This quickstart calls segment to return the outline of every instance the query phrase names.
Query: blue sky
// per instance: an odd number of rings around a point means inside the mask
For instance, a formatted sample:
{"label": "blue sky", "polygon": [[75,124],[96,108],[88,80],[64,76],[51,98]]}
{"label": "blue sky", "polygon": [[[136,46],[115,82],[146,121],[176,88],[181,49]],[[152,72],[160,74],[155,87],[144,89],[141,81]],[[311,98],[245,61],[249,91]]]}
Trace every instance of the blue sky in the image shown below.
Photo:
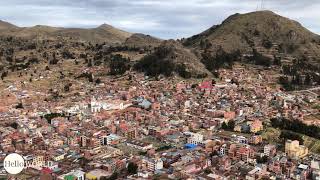
{"label": "blue sky", "polygon": [[[88,28],[95,27],[101,24],[106,23],[131,32],[138,32],[148,34],[165,39],[187,37],[199,33],[213,25],[221,23],[226,18],[230,15],[236,13],[244,13],[254,11],[261,8],[261,0],[0,0],[0,19],[21,26],[33,26],[37,24],[64,27],[81,27]],[[264,0],[262,8],[270,10],[282,15],[298,21],[307,28],[316,33],[320,34],[320,0],[309,0],[305,1],[299,0]]]}

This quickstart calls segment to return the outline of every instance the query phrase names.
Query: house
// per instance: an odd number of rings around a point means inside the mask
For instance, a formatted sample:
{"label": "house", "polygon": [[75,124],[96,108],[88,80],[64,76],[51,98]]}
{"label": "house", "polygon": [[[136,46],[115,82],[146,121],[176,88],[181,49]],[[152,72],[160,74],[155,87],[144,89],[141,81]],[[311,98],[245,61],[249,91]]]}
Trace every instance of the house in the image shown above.
{"label": "house", "polygon": [[142,161],[142,166],[146,168],[148,170],[153,172],[159,170],[163,169],[163,163],[162,159],[158,158],[143,158]]}
{"label": "house", "polygon": [[103,145],[114,145],[119,143],[121,139],[121,137],[115,134],[111,134],[107,136],[102,136],[100,140],[102,146]]}
{"label": "house", "polygon": [[84,172],[80,170],[74,170],[66,174],[62,175],[58,177],[58,180],[85,180],[85,172]]}
{"label": "house", "polygon": [[289,157],[294,158],[301,158],[305,157],[308,153],[308,148],[302,145],[299,145],[299,141],[295,140],[294,141],[290,140],[287,140],[285,144],[285,152]]}
{"label": "house", "polygon": [[269,145],[265,145],[264,148],[264,155],[270,157],[270,156],[274,156],[276,153],[276,146],[275,145],[267,144]]}
{"label": "house", "polygon": [[204,139],[203,135],[198,133],[190,133],[192,132],[188,133],[190,136],[187,141],[188,144],[196,144],[194,145],[202,144]]}
{"label": "house", "polygon": [[249,123],[250,131],[250,132],[255,133],[259,132],[259,131],[263,130],[263,125],[261,121],[259,120],[255,120]]}
{"label": "house", "polygon": [[56,152],[56,153],[52,155],[52,159],[57,162],[58,161],[62,161],[65,157],[66,153],[60,152]]}
{"label": "house", "polygon": [[254,135],[250,137],[249,140],[249,144],[251,144],[255,145],[259,144],[263,142],[263,140],[262,136],[258,135]]}
{"label": "house", "polygon": [[153,146],[153,145],[149,143],[142,142],[137,140],[127,140],[126,144],[127,146],[135,148],[139,150],[146,151],[154,147]]}
{"label": "house", "polygon": [[91,171],[86,174],[85,177],[88,180],[100,180],[101,177],[109,177],[113,174],[109,172],[102,169],[95,169]]}

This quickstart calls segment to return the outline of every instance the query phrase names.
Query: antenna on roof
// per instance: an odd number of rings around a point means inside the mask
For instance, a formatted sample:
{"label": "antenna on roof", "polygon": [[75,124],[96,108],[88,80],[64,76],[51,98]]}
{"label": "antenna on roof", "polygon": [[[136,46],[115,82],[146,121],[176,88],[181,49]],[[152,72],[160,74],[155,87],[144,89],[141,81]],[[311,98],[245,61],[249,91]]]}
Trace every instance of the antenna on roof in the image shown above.
{"label": "antenna on roof", "polygon": [[256,11],[261,11],[265,9],[264,4],[265,4],[264,0],[261,0],[260,3],[257,4]]}
{"label": "antenna on roof", "polygon": [[264,0],[261,0],[261,10],[264,10]]}

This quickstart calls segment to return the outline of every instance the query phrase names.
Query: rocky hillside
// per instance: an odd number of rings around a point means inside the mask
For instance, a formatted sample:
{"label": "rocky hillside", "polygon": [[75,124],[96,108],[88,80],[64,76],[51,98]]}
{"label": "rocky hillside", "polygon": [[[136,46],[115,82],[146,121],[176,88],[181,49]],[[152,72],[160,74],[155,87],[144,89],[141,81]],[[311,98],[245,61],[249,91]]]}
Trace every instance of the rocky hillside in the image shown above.
{"label": "rocky hillside", "polygon": [[215,72],[219,68],[224,67],[231,68],[235,61],[241,61],[245,63],[260,65],[268,67],[272,67],[280,71],[278,82],[287,90],[297,90],[315,86],[320,84],[320,36],[309,31],[297,22],[278,15],[270,11],[260,11],[244,14],[236,14],[229,17],[219,25],[214,26],[207,30],[197,35],[181,40],[186,47],[191,48],[196,52],[201,60],[211,72]]}
{"label": "rocky hillside", "polygon": [[[168,76],[177,75],[187,78],[201,78],[212,75],[219,76],[218,71],[221,67],[231,69],[236,62],[246,63],[272,67],[279,71],[279,82],[289,89],[293,90],[302,87],[308,87],[320,84],[320,37],[306,29],[297,22],[278,15],[270,11],[261,11],[244,14],[236,14],[229,17],[219,25],[214,26],[199,34],[183,40],[176,41],[172,40],[166,41],[144,34],[132,34],[115,28],[109,25],[104,24],[96,28],[87,29],[73,28],[60,28],[45,26],[39,26],[21,28],[5,22],[0,21],[0,36],[10,36],[15,38],[2,37],[4,41],[0,48],[0,64],[5,70],[9,63],[11,69],[23,69],[32,65],[34,58],[28,59],[29,55],[37,56],[40,62],[44,59],[49,63],[57,64],[57,59],[75,59],[77,64],[79,58],[84,60],[87,67],[112,64],[111,68],[120,65],[120,75],[129,69],[133,69],[151,76],[164,75]],[[47,54],[40,54],[44,49],[48,50]],[[36,41],[38,40],[54,40],[52,41]]]}
{"label": "rocky hillside", "polygon": [[320,59],[320,37],[306,29],[297,22],[278,15],[270,11],[259,11],[246,14],[234,14],[228,18],[219,25],[214,26],[207,30],[199,34],[186,39],[183,43],[188,47],[192,47],[196,49],[210,49],[214,51],[222,47],[225,51],[230,52],[235,50],[239,50],[243,53],[251,53],[253,48],[267,55],[290,55],[298,57],[304,55],[308,56],[312,59]]}
{"label": "rocky hillside", "polygon": [[160,45],[162,41],[162,40],[159,39],[155,37],[149,36],[151,35],[146,35],[138,33],[137,33],[135,34],[134,34],[127,39],[124,44],[130,47],[136,47],[143,48],[156,47]]}
{"label": "rocky hillside", "polygon": [[83,41],[95,43],[118,44],[122,43],[132,35],[129,33],[106,24],[104,24],[96,28],[87,29],[75,28],[62,28],[46,26],[39,25],[31,27],[24,27],[20,28],[5,22],[0,22],[0,35],[19,37],[28,39],[49,40],[55,40],[66,39],[74,41]]}
{"label": "rocky hillside", "polygon": [[148,75],[154,76],[162,74],[163,75],[170,76],[176,74],[182,77],[187,78],[192,78],[190,77],[199,78],[207,77],[210,73],[206,68],[204,64],[200,62],[200,60],[191,50],[184,47],[179,43],[170,39],[169,41],[164,41],[160,46],[156,48],[154,52],[146,56],[139,61],[135,66],[136,70],[144,72]]}
{"label": "rocky hillside", "polygon": [[11,29],[18,28],[16,26],[7,22],[3,21],[0,20],[0,30]]}

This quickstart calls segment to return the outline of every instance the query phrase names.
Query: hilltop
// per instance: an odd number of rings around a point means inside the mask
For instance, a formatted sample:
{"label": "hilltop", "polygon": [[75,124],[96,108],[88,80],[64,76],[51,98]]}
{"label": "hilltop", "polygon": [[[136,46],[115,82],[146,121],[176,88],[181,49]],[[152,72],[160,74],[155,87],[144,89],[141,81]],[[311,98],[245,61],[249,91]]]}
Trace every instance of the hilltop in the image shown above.
{"label": "hilltop", "polygon": [[0,20],[0,30],[9,29],[13,29],[18,27],[10,23],[3,21]]}
{"label": "hilltop", "polygon": [[156,47],[160,45],[162,41],[162,40],[155,37],[149,35],[145,35],[140,33],[135,33],[137,34],[134,34],[127,39],[126,40],[124,44],[131,47]]}
{"label": "hilltop", "polygon": [[19,27],[12,25],[8,23],[0,23],[0,35],[19,37],[27,39],[48,40],[58,40],[67,39],[73,41],[99,43],[116,44],[120,44],[124,42],[128,38],[132,35],[131,33],[118,29],[110,25],[104,24],[99,26],[95,28],[86,29],[78,28],[66,28],[38,25],[31,27]]}
{"label": "hilltop", "polygon": [[[137,72],[143,72],[148,75],[179,75],[185,78],[201,78],[212,75],[219,76],[218,69],[223,68],[232,69],[235,62],[271,67],[279,71],[279,81],[287,89],[294,89],[316,85],[320,83],[320,77],[318,73],[320,69],[320,37],[305,28],[297,22],[268,11],[260,11],[243,14],[235,14],[229,17],[219,25],[215,25],[205,31],[186,39],[164,41],[158,38],[138,33],[133,34],[116,28],[107,24],[103,24],[95,28],[88,29],[55,27],[38,25],[33,27],[18,27],[6,22],[0,22],[0,36],[9,36],[17,39],[2,46],[6,61],[1,62],[5,68],[6,64],[12,64],[12,52],[5,49],[11,46],[17,53],[23,49],[30,49],[22,53],[20,58],[25,60],[26,53],[36,54],[40,57],[46,55],[40,55],[35,50],[41,52],[45,48],[51,56],[55,53],[60,56],[85,59],[85,64],[92,65],[108,65],[108,61],[115,55],[122,55],[123,59],[118,56],[114,59],[121,59],[125,65],[126,70],[131,64]],[[41,42],[36,40],[51,40],[52,43]],[[24,43],[20,42],[19,38],[25,39]],[[86,54],[82,51],[85,46]],[[81,43],[81,49],[77,43]]]}
{"label": "hilltop", "polygon": [[275,54],[280,55],[280,54],[296,56],[301,56],[305,54],[313,58],[320,58],[320,37],[303,27],[300,23],[276,14],[270,11],[260,11],[244,14],[235,14],[229,17],[219,25],[213,26],[207,30],[199,34],[186,39],[183,43],[188,47],[191,47],[197,49],[203,49],[207,48],[214,51],[221,47],[228,52],[239,50],[244,53],[248,53],[252,52],[252,49],[256,49],[266,54]]}

